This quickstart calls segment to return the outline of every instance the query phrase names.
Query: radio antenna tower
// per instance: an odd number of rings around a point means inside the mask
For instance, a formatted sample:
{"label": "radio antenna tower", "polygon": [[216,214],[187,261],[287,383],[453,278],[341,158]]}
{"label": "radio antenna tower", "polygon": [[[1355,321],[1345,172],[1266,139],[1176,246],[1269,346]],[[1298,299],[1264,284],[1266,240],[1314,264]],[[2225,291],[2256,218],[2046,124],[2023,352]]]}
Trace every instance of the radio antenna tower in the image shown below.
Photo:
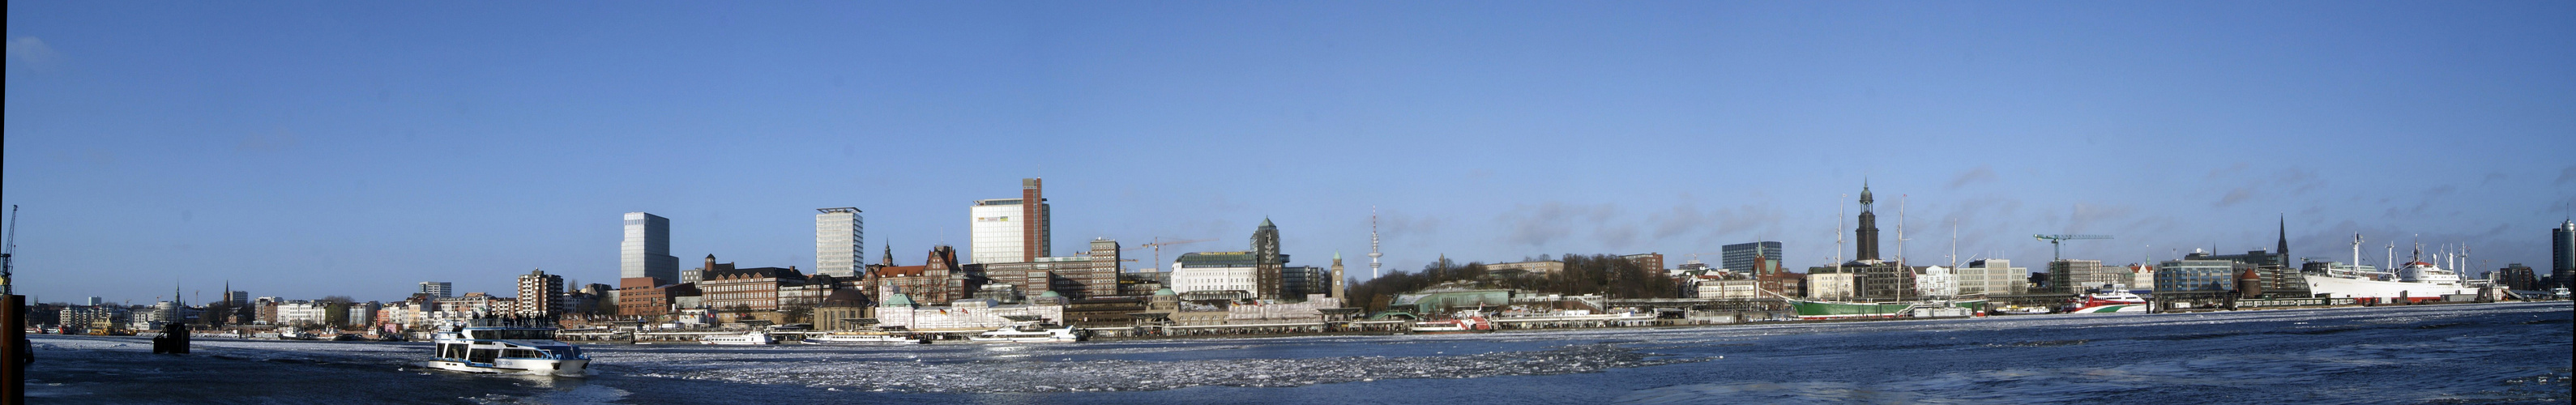
{"label": "radio antenna tower", "polygon": [[1382,255],[1379,248],[1380,242],[1380,238],[1377,230],[1378,220],[1377,209],[1373,205],[1371,219],[1371,251],[1368,255],[1371,261],[1370,265],[1372,272],[1372,280],[1376,279],[1382,275],[1380,271],[1381,266],[1380,259]]}

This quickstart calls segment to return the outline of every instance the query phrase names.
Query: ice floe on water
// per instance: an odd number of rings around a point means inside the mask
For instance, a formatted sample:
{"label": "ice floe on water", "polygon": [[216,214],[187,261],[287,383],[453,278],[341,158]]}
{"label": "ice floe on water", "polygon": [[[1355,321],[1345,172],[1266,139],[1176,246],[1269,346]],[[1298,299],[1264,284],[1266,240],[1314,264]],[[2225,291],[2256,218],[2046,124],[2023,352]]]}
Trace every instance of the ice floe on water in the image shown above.
{"label": "ice floe on water", "polygon": [[1609,369],[1693,362],[1703,359],[1663,358],[1608,344],[1569,345],[1547,350],[1416,357],[1385,357],[1381,356],[1279,359],[1269,358],[1172,361],[1102,360],[1072,361],[1037,361],[986,359],[954,362],[814,361],[728,365],[719,363],[680,361],[649,362],[634,366],[631,375],[742,383],[787,384],[871,391],[929,392],[1076,392],[1162,390],[1200,386],[1282,387],[1402,378],[1471,378],[1512,375],[1546,375],[1597,372]]}

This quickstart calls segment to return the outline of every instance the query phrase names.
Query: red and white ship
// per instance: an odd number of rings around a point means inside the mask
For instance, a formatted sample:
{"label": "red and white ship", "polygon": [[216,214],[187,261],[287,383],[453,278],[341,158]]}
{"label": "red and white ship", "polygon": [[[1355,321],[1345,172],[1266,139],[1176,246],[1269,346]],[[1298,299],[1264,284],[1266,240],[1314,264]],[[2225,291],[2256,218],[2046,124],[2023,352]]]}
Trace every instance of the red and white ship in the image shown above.
{"label": "red and white ship", "polygon": [[2147,300],[2129,291],[2123,286],[2115,284],[2072,299],[2065,308],[2066,313],[2141,313],[2148,312]]}

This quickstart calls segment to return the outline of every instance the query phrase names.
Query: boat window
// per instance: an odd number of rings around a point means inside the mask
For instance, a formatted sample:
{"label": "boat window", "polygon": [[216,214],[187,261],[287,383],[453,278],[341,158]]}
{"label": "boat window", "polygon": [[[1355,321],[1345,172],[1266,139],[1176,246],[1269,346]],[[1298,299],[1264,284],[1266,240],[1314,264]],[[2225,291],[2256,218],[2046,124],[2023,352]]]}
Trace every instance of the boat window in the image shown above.
{"label": "boat window", "polygon": [[507,358],[545,358],[539,351],[526,349],[510,349],[505,350],[502,357]]}
{"label": "boat window", "polygon": [[469,353],[468,361],[479,363],[491,363],[497,357],[499,350],[493,349],[471,349]]}

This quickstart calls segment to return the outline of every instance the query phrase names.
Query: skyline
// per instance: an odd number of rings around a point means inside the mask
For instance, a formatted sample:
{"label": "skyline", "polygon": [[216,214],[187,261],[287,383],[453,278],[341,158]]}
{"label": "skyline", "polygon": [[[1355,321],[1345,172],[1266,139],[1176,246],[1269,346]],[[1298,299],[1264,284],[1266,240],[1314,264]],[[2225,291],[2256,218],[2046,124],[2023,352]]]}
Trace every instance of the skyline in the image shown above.
{"label": "skyline", "polygon": [[620,213],[648,212],[670,219],[671,256],[813,270],[814,208],[853,207],[866,212],[867,257],[891,245],[898,263],[915,264],[933,243],[968,248],[972,200],[1014,198],[1018,178],[1045,178],[1058,256],[1097,236],[1132,246],[1162,240],[1211,239],[1164,252],[1235,251],[1265,218],[1278,222],[1284,253],[1309,259],[1368,253],[1371,207],[1381,213],[1387,271],[1414,271],[1435,257],[1499,263],[1542,254],[1660,252],[1676,264],[1738,242],[1783,241],[1787,269],[1823,264],[1851,224],[1863,180],[1876,192],[1882,251],[1897,253],[1898,201],[1906,201],[1905,253],[1916,262],[1947,262],[1951,219],[1959,221],[1960,253],[2043,263],[2050,247],[2030,234],[2103,233],[2117,239],[2066,243],[2067,256],[2124,264],[2214,247],[2224,254],[2272,247],[2276,218],[2286,217],[2292,256],[2345,261],[2352,233],[2365,234],[2364,259],[2387,243],[2470,244],[2480,273],[2515,263],[2548,266],[2548,235],[2576,198],[2576,51],[2576,5],[2562,3],[1976,4],[1641,3],[1614,8],[1525,3],[1083,5],[832,3],[705,9],[676,4],[473,6],[11,4],[3,203],[25,206],[17,263],[22,293],[60,302],[91,296],[144,302],[178,283],[210,293],[227,280],[255,296],[396,298],[424,281],[456,282],[456,292],[509,292],[510,277],[536,268],[585,284],[617,284]]}

